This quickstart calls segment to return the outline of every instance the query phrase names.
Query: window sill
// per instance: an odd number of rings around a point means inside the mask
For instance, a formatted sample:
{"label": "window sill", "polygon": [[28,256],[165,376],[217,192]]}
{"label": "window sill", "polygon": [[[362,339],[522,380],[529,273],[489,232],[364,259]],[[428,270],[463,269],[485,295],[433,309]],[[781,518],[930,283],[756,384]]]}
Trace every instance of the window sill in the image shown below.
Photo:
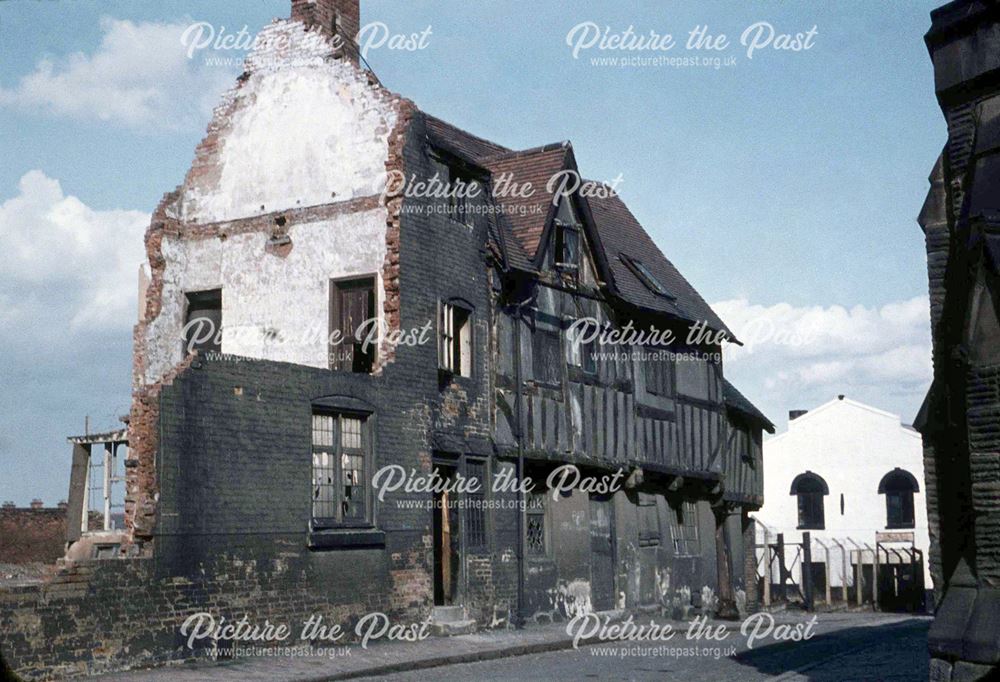
{"label": "window sill", "polygon": [[810,531],[815,530],[825,530],[825,526],[797,526],[796,530]]}
{"label": "window sill", "polygon": [[897,524],[887,524],[886,530],[914,530],[916,525],[912,522],[907,523]]}
{"label": "window sill", "polygon": [[347,548],[385,548],[385,533],[379,529],[336,529],[308,532],[308,546],[310,550],[318,551]]}

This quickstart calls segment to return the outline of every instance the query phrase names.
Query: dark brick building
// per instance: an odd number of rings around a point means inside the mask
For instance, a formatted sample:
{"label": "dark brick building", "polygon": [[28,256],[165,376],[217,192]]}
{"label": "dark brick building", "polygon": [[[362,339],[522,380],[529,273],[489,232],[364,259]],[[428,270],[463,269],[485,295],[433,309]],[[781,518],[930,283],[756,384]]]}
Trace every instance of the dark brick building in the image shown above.
{"label": "dark brick building", "polygon": [[1000,141],[1000,4],[983,0],[956,0],[932,12],[932,26],[925,39],[934,65],[936,94],[947,124],[948,141],[930,176],[931,188],[920,217],[927,243],[934,358],[934,381],[917,421],[924,438],[932,571],[939,603],[929,636],[932,680],[996,679],[1000,657],[1000,407]]}
{"label": "dark brick building", "polygon": [[[360,64],[351,37],[358,26],[358,0],[292,0],[292,18],[266,26],[235,87],[221,102],[182,185],[163,198],[146,235],[149,274],[135,336],[135,390],[124,463],[123,531],[115,541],[117,560],[72,562],[53,583],[9,597],[0,616],[5,627],[25,611],[42,610],[37,628],[19,631],[3,645],[14,666],[27,672],[71,672],[189,656],[176,629],[186,615],[202,610],[286,621],[320,612],[327,621],[349,624],[373,610],[410,623],[430,618],[442,632],[557,620],[592,611],[642,608],[673,616],[736,612],[755,598],[750,511],[762,503],[761,436],[772,424],[724,379],[720,347],[736,338],[660,251],[611,187],[596,182],[558,191],[559,179],[581,180],[569,142],[516,151],[461,131],[386,89]],[[544,483],[569,463],[586,479],[615,485],[553,494]],[[400,487],[381,496],[375,483],[390,470],[444,485]],[[675,336],[625,346],[611,337],[652,328]],[[77,616],[71,627],[58,625],[59,609],[41,609],[55,594]],[[533,492],[502,485],[526,477],[536,484]],[[79,472],[70,499],[84,501]],[[478,480],[480,490],[458,490],[462,481]]]}

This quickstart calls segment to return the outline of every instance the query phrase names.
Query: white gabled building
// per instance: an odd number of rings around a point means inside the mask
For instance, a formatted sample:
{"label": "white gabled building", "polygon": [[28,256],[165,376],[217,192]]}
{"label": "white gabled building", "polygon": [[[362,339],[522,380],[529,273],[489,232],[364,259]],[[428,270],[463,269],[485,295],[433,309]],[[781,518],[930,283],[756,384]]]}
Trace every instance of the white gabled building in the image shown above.
{"label": "white gabled building", "polygon": [[[790,411],[788,430],[763,442],[764,504],[754,517],[769,531],[771,543],[782,532],[786,543],[799,543],[806,530],[812,537],[813,563],[826,563],[824,545],[831,547],[829,576],[836,600],[840,595],[844,562],[840,547],[848,549],[848,586],[854,586],[852,556],[856,559],[858,547],[867,548],[862,563],[873,564],[878,532],[884,548],[879,561],[897,561],[892,551],[910,546],[911,542],[885,542],[892,538],[907,538],[912,532],[912,546],[922,553],[925,590],[932,587],[927,565],[929,542],[925,498],[922,441],[920,435],[910,426],[901,424],[900,416],[839,396],[811,411]],[[800,567],[789,550],[785,559],[795,582],[800,582]],[[815,581],[825,580],[824,567],[814,566]],[[817,599],[823,599],[825,583],[817,585]]]}

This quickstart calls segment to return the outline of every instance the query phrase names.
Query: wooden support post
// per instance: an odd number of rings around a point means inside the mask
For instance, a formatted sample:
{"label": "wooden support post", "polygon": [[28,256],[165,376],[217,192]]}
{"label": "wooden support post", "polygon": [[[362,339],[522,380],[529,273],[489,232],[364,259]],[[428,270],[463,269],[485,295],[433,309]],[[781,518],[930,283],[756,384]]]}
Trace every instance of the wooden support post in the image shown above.
{"label": "wooden support post", "polygon": [[103,530],[107,531],[111,529],[111,488],[112,466],[112,443],[109,442],[104,444],[104,462],[103,509],[104,513],[103,526]]}
{"label": "wooden support post", "polygon": [[806,610],[813,611],[813,589],[811,569],[812,560],[811,545],[811,536],[809,532],[802,533],[802,546],[803,556],[802,563],[800,567],[801,581]]}

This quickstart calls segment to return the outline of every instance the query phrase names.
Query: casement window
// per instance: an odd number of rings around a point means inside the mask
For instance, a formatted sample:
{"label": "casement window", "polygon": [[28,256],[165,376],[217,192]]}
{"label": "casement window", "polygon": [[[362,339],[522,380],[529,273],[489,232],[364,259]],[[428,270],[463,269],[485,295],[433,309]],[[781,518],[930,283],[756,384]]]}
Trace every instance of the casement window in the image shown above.
{"label": "casement window", "polygon": [[884,476],[878,485],[878,493],[886,495],[886,527],[890,529],[909,528],[914,528],[914,494],[920,490],[917,480],[911,473],[900,468],[896,468]]}
{"label": "casement window", "polygon": [[673,301],[675,298],[659,278],[657,278],[646,264],[639,260],[621,253],[620,259],[647,288],[656,295]]}
{"label": "casement window", "polygon": [[330,288],[330,365],[332,369],[357,373],[370,373],[374,366],[377,342],[365,343],[373,328],[375,316],[375,281],[372,276],[354,279],[332,281]]}
{"label": "casement window", "polygon": [[659,546],[661,542],[661,535],[660,520],[655,495],[639,492],[638,498],[639,546]]}
{"label": "casement window", "polygon": [[454,375],[469,377],[472,372],[472,310],[460,304],[452,302],[446,303],[439,303],[438,326],[439,332],[438,336],[439,342],[438,347],[439,369]]}
{"label": "casement window", "polygon": [[195,351],[200,353],[217,352],[221,351],[222,297],[221,288],[203,291],[186,293],[186,310],[184,331],[184,350],[185,354]]}
{"label": "casement window", "polygon": [[527,552],[530,556],[543,557],[548,555],[548,543],[546,517],[546,508],[545,493],[536,491],[526,493],[526,542]]}
{"label": "casement window", "polygon": [[478,481],[479,489],[475,492],[466,493],[465,526],[465,539],[466,549],[471,551],[484,549],[487,545],[486,516],[486,492],[489,486],[487,478],[487,465],[485,460],[468,458],[465,462],[465,475],[467,479]]}
{"label": "casement window", "polygon": [[372,525],[372,509],[370,495],[371,460],[367,417],[358,415],[313,412],[312,420],[312,529],[342,527],[364,527]]}
{"label": "casement window", "polygon": [[818,475],[810,471],[797,475],[791,485],[790,494],[797,496],[798,520],[798,530],[821,530],[825,528],[824,497],[829,494],[829,489],[825,481]]}
{"label": "casement window", "polygon": [[536,326],[532,335],[532,358],[533,376],[536,381],[548,384],[561,384],[561,367],[563,363],[560,348],[560,336],[558,332]]}
{"label": "casement window", "polygon": [[673,374],[672,363],[669,359],[669,349],[650,346],[645,349],[644,371],[645,389],[647,393],[660,396],[668,396],[672,394]]}
{"label": "casement window", "polygon": [[672,507],[673,515],[671,522],[671,534],[674,551],[677,556],[696,556],[700,554],[700,546],[698,528],[698,509],[696,503],[688,501],[684,501]]}
{"label": "casement window", "polygon": [[596,374],[597,370],[596,353],[597,344],[595,335],[597,323],[589,322],[573,327],[573,320],[569,320],[567,327],[567,341],[569,356],[568,360],[570,365],[581,368],[585,372],[589,374]]}
{"label": "casement window", "polygon": [[557,270],[568,272],[575,275],[579,271],[580,259],[580,231],[578,225],[556,219],[555,224],[555,238],[553,255],[554,259],[554,266]]}

